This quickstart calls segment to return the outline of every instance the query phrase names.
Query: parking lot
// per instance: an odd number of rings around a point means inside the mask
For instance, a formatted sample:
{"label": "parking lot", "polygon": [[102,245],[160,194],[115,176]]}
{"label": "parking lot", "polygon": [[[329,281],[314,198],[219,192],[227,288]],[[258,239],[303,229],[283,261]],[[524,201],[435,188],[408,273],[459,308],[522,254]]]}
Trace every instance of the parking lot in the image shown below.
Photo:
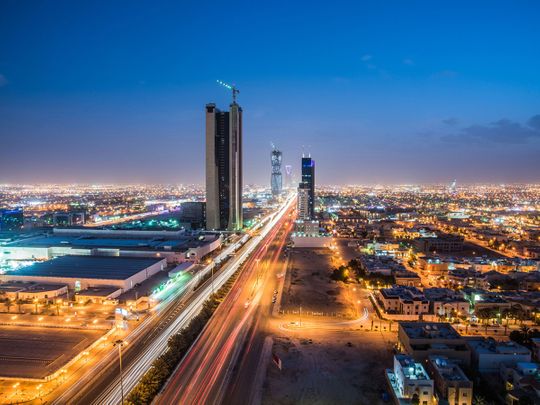
{"label": "parking lot", "polygon": [[0,377],[43,378],[60,368],[76,355],[85,349],[105,333],[105,331],[95,330],[82,330],[76,329],[0,326]]}

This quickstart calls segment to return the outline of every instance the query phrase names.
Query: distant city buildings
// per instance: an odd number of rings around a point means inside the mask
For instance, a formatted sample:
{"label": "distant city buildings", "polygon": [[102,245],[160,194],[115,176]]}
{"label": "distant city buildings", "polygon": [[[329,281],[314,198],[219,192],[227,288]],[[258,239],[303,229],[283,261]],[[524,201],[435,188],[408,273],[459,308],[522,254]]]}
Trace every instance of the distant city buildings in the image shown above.
{"label": "distant city buildings", "polygon": [[84,212],[55,212],[53,215],[53,226],[62,227],[77,226],[84,225],[86,221],[86,217]]}
{"label": "distant city buildings", "polygon": [[282,194],[283,186],[283,182],[281,169],[282,163],[282,152],[278,150],[275,146],[271,152],[271,191],[273,197],[277,197]]}
{"label": "distant city buildings", "polygon": [[230,107],[230,111],[221,111],[212,103],[206,105],[206,230],[222,230],[237,231],[242,229],[243,225],[242,200],[243,177],[242,168],[242,109],[234,100]]}

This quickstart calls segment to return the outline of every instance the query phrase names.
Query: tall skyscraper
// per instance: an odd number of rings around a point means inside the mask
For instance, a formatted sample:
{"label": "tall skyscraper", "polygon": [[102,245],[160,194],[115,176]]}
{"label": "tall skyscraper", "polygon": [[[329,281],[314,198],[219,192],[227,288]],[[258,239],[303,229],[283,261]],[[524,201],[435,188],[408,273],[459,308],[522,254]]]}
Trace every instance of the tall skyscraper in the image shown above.
{"label": "tall skyscraper", "polygon": [[281,171],[282,157],[282,152],[274,147],[271,153],[271,190],[274,197],[281,195],[283,186],[282,183],[282,175]]}
{"label": "tall skyscraper", "polygon": [[292,174],[292,166],[290,165],[285,165],[285,188],[288,189],[292,188],[293,187]]}
{"label": "tall skyscraper", "polygon": [[242,173],[242,110],[235,100],[236,90],[233,88],[233,101],[228,112],[217,109],[215,104],[211,103],[206,105],[206,230],[228,230],[232,231],[241,230],[243,226],[242,201],[242,190],[243,186]]}
{"label": "tall skyscraper", "polygon": [[315,218],[314,206],[315,200],[315,161],[310,157],[302,157],[301,170],[301,181],[299,185],[298,196],[298,210],[299,218],[303,220],[311,220]]}

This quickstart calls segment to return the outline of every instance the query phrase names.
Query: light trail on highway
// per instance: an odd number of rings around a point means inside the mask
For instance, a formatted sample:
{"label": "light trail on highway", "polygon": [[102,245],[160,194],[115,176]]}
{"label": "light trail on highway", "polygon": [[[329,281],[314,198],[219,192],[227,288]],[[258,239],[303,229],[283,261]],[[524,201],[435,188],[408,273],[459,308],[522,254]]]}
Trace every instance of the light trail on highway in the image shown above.
{"label": "light trail on highway", "polygon": [[255,317],[255,313],[259,311],[261,298],[267,286],[263,280],[268,279],[269,275],[269,269],[273,269],[286,240],[287,235],[292,226],[292,222],[282,220],[280,226],[273,229],[267,236],[267,242],[260,244],[258,248],[250,257],[245,265],[245,269],[233,286],[230,292],[215,312],[208,325],[171,377],[163,390],[155,400],[155,404],[188,404],[219,403],[224,392],[230,370],[234,365],[246,335]]}

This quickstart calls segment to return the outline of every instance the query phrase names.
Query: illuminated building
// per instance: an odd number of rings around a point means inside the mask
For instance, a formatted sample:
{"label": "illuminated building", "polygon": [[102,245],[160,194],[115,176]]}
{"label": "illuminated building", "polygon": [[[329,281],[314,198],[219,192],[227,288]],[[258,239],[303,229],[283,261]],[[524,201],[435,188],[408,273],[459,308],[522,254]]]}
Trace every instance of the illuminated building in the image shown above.
{"label": "illuminated building", "polygon": [[309,220],[311,219],[309,215],[309,191],[308,189],[299,187],[298,192],[298,201],[297,205],[298,211],[298,217],[302,220]]}
{"label": "illuminated building", "polygon": [[301,207],[305,213],[305,217],[299,219],[310,220],[315,218],[314,208],[315,202],[315,164],[314,160],[310,157],[302,157],[301,166],[301,182],[299,186],[299,194],[308,194],[303,198],[302,203],[306,205]]}
{"label": "illuminated building", "polygon": [[292,177],[292,166],[290,165],[285,165],[285,187],[286,189],[290,189],[291,188],[293,184]]}
{"label": "illuminated building", "polygon": [[242,109],[234,100],[230,107],[230,111],[221,111],[212,103],[206,105],[206,229],[211,230],[241,230],[243,225],[242,202]]}
{"label": "illuminated building", "polygon": [[274,147],[271,153],[271,190],[274,197],[281,195],[282,191],[282,175],[281,171],[282,157],[282,152],[278,150]]}
{"label": "illuminated building", "polygon": [[52,234],[37,236],[7,243],[0,247],[0,259],[23,260],[48,260],[56,256],[75,255],[99,256],[101,255],[127,257],[166,258],[169,263],[178,263],[188,260],[197,261],[221,246],[222,237],[214,234],[208,234],[201,238],[199,235],[186,235],[181,231],[176,232],[168,231],[144,231],[88,229],[67,228],[65,229],[54,229]]}
{"label": "illuminated building", "polygon": [[22,208],[18,208],[14,209],[0,209],[0,231],[14,231],[22,229],[24,224],[24,217]]}
{"label": "illuminated building", "polygon": [[469,366],[471,359],[471,352],[466,343],[467,343],[455,329],[448,323],[422,322],[399,322],[398,337],[398,346],[400,350],[411,356],[417,361],[421,362],[426,360],[431,355],[442,355],[460,362],[461,365]]}
{"label": "illuminated building", "polygon": [[433,356],[429,356],[426,369],[433,379],[440,398],[442,398],[449,405],[471,405],[473,397],[473,383],[469,380],[460,367],[451,360],[444,356]]}
{"label": "illuminated building", "polygon": [[403,354],[398,354],[394,356],[394,366],[393,370],[386,370],[386,376],[391,388],[391,392],[396,403],[412,403],[413,398],[417,398],[417,404],[430,405],[434,403],[434,382],[429,377],[422,364],[417,362],[412,358]]}
{"label": "illuminated building", "polygon": [[301,220],[314,220],[314,207],[315,189],[314,178],[315,164],[311,157],[302,157],[301,166],[302,164],[302,178],[298,188],[298,218]]}

